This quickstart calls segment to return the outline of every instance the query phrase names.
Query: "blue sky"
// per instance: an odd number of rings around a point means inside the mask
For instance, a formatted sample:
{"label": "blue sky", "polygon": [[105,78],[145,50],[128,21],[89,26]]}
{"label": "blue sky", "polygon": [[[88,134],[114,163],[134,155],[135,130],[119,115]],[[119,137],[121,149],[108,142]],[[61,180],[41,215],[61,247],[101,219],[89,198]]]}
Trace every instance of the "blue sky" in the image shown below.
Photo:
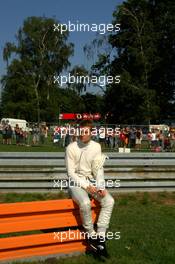
{"label": "blue sky", "polygon": [[[19,28],[23,23],[24,19],[29,16],[37,16],[56,17],[61,23],[65,23],[70,21],[76,24],[77,20],[81,23],[110,23],[112,20],[112,14],[114,10],[117,5],[123,2],[122,0],[85,0],[87,1],[79,0],[28,0],[1,0],[0,15],[0,77],[5,73],[6,69],[6,65],[3,61],[2,53],[5,42],[15,42],[15,35]],[[75,46],[74,56],[70,59],[73,65],[78,64],[82,64],[86,65],[87,61],[83,53],[83,46],[88,42],[95,37],[95,33],[89,32],[84,33],[76,32],[77,33],[71,32],[69,37],[69,41],[73,42]]]}

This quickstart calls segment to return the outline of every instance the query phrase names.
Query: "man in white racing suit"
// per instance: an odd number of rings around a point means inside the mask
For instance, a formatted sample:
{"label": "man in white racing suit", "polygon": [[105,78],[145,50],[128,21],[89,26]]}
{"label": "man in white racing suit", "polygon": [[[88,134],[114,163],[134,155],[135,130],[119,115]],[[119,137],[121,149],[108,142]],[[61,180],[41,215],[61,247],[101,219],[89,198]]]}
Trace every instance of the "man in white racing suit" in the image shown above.
{"label": "man in white racing suit", "polygon": [[[114,204],[114,199],[110,194],[105,188],[104,172],[103,167],[105,161],[107,157],[101,152],[101,148],[100,144],[92,140],[91,141],[91,136],[92,122],[83,120],[80,124],[80,135],[78,141],[71,143],[67,146],[66,153],[66,164],[68,176],[71,183],[69,187],[69,191],[73,200],[79,205],[80,213],[82,221],[82,224],[87,234],[92,247],[98,252],[103,255],[108,256],[105,245],[105,235],[106,231],[109,226],[111,216]],[[94,229],[91,213],[91,205],[89,196],[91,196],[95,199],[99,201],[101,206],[100,212],[97,223],[97,233]],[[103,240],[98,238],[104,238]]]}

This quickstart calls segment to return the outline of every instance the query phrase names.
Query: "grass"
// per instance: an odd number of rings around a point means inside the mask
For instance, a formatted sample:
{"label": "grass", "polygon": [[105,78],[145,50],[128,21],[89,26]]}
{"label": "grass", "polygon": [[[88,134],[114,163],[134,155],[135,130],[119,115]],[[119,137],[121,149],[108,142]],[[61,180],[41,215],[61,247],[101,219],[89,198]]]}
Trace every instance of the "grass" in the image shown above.
{"label": "grass", "polygon": [[[17,146],[14,142],[10,145],[6,145],[0,144],[0,152],[64,152],[65,150],[65,148],[58,145],[59,144],[54,144],[51,142],[47,142],[44,144],[33,145],[29,145]],[[144,146],[143,146],[139,149],[131,149],[131,152],[153,152],[148,148],[147,148]],[[104,147],[103,146],[102,151],[107,152],[118,152],[117,150],[106,147]]]}
{"label": "grass", "polygon": [[67,197],[67,194],[65,192],[61,191],[57,194],[53,193],[0,193],[0,203],[8,203],[30,201],[50,200],[55,199],[63,199]]}
{"label": "grass", "polygon": [[[62,145],[61,141],[60,143],[61,144],[57,143],[54,144],[51,137],[51,134],[49,133],[47,138],[44,139],[44,143],[42,144],[40,141],[38,144],[34,145],[32,143],[32,135],[30,135],[27,141],[28,141],[27,144],[29,145],[17,146],[14,137],[12,140],[12,144],[10,145],[3,145],[2,142],[2,137],[0,134],[0,152],[64,152],[65,150],[65,148],[60,145]],[[131,152],[151,152],[148,141],[144,140],[143,141],[140,149],[133,148],[132,147]],[[118,151],[116,149],[112,149],[106,146],[102,146],[102,150],[105,152],[114,152]]]}
{"label": "grass", "polygon": [[64,148],[60,147],[57,145],[49,144],[51,145],[43,145],[27,146],[18,146],[14,144],[10,145],[2,145],[1,143],[0,148],[0,152],[60,152],[64,151]]}
{"label": "grass", "polygon": [[48,138],[45,138],[43,143],[41,142],[39,142],[35,145],[32,144],[32,137],[30,134],[28,141],[27,139],[27,143],[22,145],[16,145],[16,143],[15,139],[12,139],[12,144],[10,145],[3,145],[1,135],[0,138],[0,152],[57,152],[64,151],[64,149],[61,145],[55,144],[52,141],[51,136],[49,133]]}
{"label": "grass", "polygon": [[[113,239],[108,241],[107,245],[111,258],[104,263],[131,264],[175,264],[175,226],[174,222],[175,216],[175,192],[170,193],[164,192],[161,193],[141,193],[123,194],[115,195],[115,205],[111,220],[109,231],[116,232],[120,232],[121,237],[119,240]],[[0,194],[0,202],[10,202],[25,201],[40,200],[64,198],[66,197],[66,193],[50,194],[51,193],[43,194],[33,194],[29,193],[23,194]],[[80,255],[80,256],[69,257],[57,259],[51,258],[44,261],[33,261],[32,264],[75,264],[79,263],[92,264],[100,263],[91,256]],[[25,262],[14,262],[15,264],[22,263],[27,263]]]}

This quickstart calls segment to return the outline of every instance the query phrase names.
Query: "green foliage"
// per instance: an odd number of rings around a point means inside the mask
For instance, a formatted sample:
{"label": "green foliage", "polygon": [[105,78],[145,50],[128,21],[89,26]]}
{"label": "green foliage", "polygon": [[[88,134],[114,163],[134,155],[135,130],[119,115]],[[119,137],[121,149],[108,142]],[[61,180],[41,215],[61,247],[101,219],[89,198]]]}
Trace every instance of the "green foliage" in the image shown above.
{"label": "green foliage", "polygon": [[104,106],[104,102],[103,97],[99,95],[95,95],[90,93],[86,93],[85,95],[82,95],[83,103],[84,101],[84,108],[85,106],[84,110],[85,112],[94,113],[103,113]]}
{"label": "green foliage", "polygon": [[[111,75],[114,77],[121,74],[121,80],[120,84],[108,84],[105,88],[96,83],[103,93],[103,96],[90,94],[82,95],[82,92],[87,90],[88,84],[69,84],[65,90],[61,88],[52,80],[54,75],[58,76],[70,66],[69,58],[73,53],[73,44],[68,42],[68,32],[61,33],[53,31],[53,24],[59,23],[55,19],[42,17],[30,17],[25,20],[23,26],[19,30],[16,36],[17,41],[15,44],[7,42],[4,48],[3,57],[7,64],[7,73],[2,79],[3,92],[0,113],[3,116],[22,118],[32,121],[38,121],[42,120],[52,122],[58,121],[58,113],[63,112],[100,112],[105,114],[111,112],[108,116],[107,123],[123,123],[136,124],[155,122],[160,122],[165,119],[173,119],[175,112],[175,45],[174,41],[175,37],[175,4],[174,0],[161,1],[149,0],[126,0],[113,11],[113,24],[121,23],[121,30],[118,32],[110,32],[103,36],[98,37],[92,41],[91,45],[86,44],[84,48],[87,58],[93,60],[93,64],[89,73],[83,66],[74,66],[70,72],[76,76],[96,75],[98,77],[101,75]],[[95,64],[93,54],[98,58]]]}
{"label": "green foliage", "polygon": [[121,74],[121,80],[120,84],[110,84],[106,86],[105,99],[106,112],[110,111],[112,113],[107,120],[108,122],[127,123],[141,123],[158,122],[162,119],[173,117],[173,112],[175,113],[174,95],[175,87],[173,82],[175,78],[174,70],[175,68],[175,47],[174,43],[175,35],[175,18],[174,14],[175,10],[175,4],[174,0],[164,1],[143,0],[139,1],[133,0],[129,0],[122,3],[113,13],[113,24],[121,23],[121,30],[118,32],[113,32],[108,35],[108,43],[113,48],[100,54],[96,63],[93,67],[94,71],[114,76]]}
{"label": "green foliage", "polygon": [[[53,19],[42,17],[30,17],[25,20],[22,28],[20,28],[17,34],[17,44],[7,43],[4,48],[4,60],[6,60],[8,65],[7,74],[3,77],[2,82],[3,86],[2,101],[3,115],[13,117],[24,118],[30,121],[40,121],[40,119],[47,121],[55,121],[58,117],[59,109],[62,99],[59,92],[59,88],[53,81],[53,76],[59,74],[70,65],[69,58],[73,53],[73,46],[71,43],[67,43],[68,33],[67,31],[62,34],[54,32],[53,28],[53,24],[58,22]],[[9,65],[9,59],[11,60]]]}
{"label": "green foliage", "polygon": [[[88,75],[88,71],[83,67],[85,66],[81,66],[75,65],[77,66],[74,66],[70,73],[72,75],[76,77],[82,77],[80,76],[84,77]],[[79,96],[84,90],[85,92],[88,84],[81,82],[76,83],[68,84],[68,87],[74,90]]]}

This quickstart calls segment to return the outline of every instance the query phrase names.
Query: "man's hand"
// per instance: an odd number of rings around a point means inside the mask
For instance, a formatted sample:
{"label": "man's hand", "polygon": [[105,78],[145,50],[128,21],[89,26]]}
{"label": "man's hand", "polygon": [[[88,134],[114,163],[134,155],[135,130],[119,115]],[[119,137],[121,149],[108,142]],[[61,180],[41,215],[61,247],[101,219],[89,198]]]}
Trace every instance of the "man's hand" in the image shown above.
{"label": "man's hand", "polygon": [[98,190],[97,187],[93,186],[94,185],[89,185],[86,189],[87,192],[93,195],[93,194],[97,194],[101,197],[104,197],[107,193],[106,189],[104,189]]}
{"label": "man's hand", "polygon": [[102,190],[98,190],[97,192],[99,196],[104,197],[107,193],[108,192],[104,189],[100,189]]}
{"label": "man's hand", "polygon": [[86,191],[90,193],[91,194],[96,194],[97,192],[97,188],[95,186],[91,185],[90,185],[86,188]]}

